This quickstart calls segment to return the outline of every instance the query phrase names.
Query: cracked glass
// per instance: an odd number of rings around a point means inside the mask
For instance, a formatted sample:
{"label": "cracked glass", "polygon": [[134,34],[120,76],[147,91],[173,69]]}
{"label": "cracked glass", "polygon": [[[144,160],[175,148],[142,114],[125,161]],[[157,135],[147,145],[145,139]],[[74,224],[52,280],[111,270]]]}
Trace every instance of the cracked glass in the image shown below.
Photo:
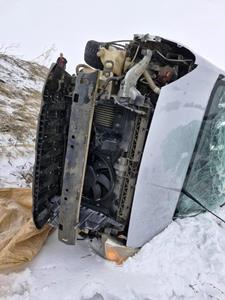
{"label": "cracked glass", "polygon": [[[225,202],[225,82],[218,81],[211,96],[209,102],[203,121],[196,146],[192,161],[189,168],[183,188],[192,195],[207,208],[212,210],[224,204]],[[176,211],[176,216],[186,216],[196,214],[203,211],[204,209],[183,194],[181,194]]]}

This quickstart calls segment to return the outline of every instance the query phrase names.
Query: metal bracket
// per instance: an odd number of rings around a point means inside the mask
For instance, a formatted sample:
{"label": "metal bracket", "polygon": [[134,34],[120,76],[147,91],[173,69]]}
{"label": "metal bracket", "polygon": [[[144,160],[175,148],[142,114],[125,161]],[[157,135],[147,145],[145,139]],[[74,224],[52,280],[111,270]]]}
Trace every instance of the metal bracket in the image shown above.
{"label": "metal bracket", "polygon": [[76,81],[76,87],[74,92],[73,99],[68,138],[67,151],[65,161],[62,195],[61,199],[59,221],[59,232],[58,236],[60,240],[68,244],[75,244],[77,233],[76,226],[79,222],[80,206],[87,160],[93,118],[98,81],[98,72],[88,73],[81,72],[78,73]]}

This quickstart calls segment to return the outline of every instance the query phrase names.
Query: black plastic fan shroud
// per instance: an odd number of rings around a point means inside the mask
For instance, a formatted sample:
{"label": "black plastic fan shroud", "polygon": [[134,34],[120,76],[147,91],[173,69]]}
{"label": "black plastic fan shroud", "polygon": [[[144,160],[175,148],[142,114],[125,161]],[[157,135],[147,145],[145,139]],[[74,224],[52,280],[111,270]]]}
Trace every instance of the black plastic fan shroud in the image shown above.
{"label": "black plastic fan shroud", "polygon": [[109,196],[112,192],[114,185],[114,179],[113,172],[112,168],[106,158],[103,158],[102,156],[94,154],[91,160],[91,164],[88,164],[87,166],[84,183],[83,194],[84,198],[96,202],[102,201],[109,197]]}

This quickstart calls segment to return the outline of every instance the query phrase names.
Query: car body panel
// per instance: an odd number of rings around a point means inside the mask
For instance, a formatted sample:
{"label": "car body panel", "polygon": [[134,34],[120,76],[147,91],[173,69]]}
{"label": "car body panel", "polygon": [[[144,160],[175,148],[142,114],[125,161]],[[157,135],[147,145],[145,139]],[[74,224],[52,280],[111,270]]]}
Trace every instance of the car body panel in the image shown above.
{"label": "car body panel", "polygon": [[130,219],[127,243],[128,247],[140,247],[168,226],[171,222],[178,202],[185,178],[192,156],[205,112],[212,90],[221,72],[221,71],[203,59],[198,57],[197,61],[198,65],[194,70],[178,80],[162,88],[147,138],[138,176]]}

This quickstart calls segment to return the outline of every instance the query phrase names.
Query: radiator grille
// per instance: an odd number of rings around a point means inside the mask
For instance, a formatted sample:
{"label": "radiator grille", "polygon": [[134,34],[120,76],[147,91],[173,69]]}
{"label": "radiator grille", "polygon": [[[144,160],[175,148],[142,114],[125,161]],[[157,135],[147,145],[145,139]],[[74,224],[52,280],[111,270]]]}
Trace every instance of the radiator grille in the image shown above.
{"label": "radiator grille", "polygon": [[94,117],[94,121],[96,125],[111,128],[113,127],[113,121],[116,114],[120,113],[120,108],[112,105],[104,104],[100,104],[96,106],[95,111]]}

